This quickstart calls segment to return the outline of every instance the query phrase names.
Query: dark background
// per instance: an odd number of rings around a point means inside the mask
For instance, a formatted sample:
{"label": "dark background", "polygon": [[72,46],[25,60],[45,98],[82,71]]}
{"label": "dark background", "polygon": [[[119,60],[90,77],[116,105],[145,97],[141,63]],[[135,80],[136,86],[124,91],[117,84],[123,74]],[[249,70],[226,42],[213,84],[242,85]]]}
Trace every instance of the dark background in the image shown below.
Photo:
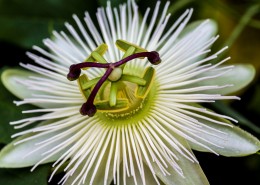
{"label": "dark background", "polygon": [[[216,50],[225,45],[231,46],[228,53],[233,59],[228,64],[247,63],[254,65],[256,69],[256,76],[254,82],[238,94],[243,100],[234,102],[227,102],[211,106],[210,108],[232,116],[239,120],[239,126],[260,138],[260,125],[259,121],[260,107],[260,82],[259,78],[260,62],[260,5],[259,1],[247,0],[176,0],[171,2],[169,11],[172,15],[171,21],[173,21],[187,8],[193,7],[195,11],[192,20],[211,18],[218,22],[220,38],[214,46],[212,50]],[[58,30],[64,29],[63,23],[66,21],[73,23],[71,16],[74,12],[82,18],[85,10],[89,11],[93,18],[97,7],[107,5],[105,0],[94,1],[80,0],[44,0],[40,1],[28,0],[0,0],[0,63],[1,71],[7,67],[17,67],[19,62],[30,62],[28,58],[25,56],[25,52],[31,49],[32,45],[42,46],[42,39],[51,36],[51,30],[55,29]],[[230,158],[213,155],[214,154],[195,152],[205,173],[212,185],[256,185],[260,184],[260,156],[257,154],[246,157],[238,158]],[[24,169],[0,169],[0,185],[47,185],[46,179],[49,172],[49,165],[43,165],[34,172],[30,173],[28,168]],[[19,119],[24,116],[19,112],[27,106],[16,108],[12,103],[14,97],[7,92],[0,83],[0,105],[1,117],[0,130],[0,147],[10,142],[10,135],[14,132],[13,128],[8,125],[8,121]],[[153,7],[156,1],[139,0],[140,10],[143,13],[148,6]],[[112,5],[117,5],[125,0],[111,0]],[[56,184],[55,179],[51,184]]]}

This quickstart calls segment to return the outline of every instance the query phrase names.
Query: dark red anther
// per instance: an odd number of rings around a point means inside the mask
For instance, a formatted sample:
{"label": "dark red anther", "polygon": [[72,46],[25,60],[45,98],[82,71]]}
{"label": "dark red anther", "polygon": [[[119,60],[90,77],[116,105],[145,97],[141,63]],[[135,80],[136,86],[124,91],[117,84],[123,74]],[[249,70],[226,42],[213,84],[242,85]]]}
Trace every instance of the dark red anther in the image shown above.
{"label": "dark red anther", "polygon": [[89,105],[87,102],[81,105],[83,106],[81,107],[80,112],[82,115],[88,115],[89,117],[93,117],[97,111],[95,105],[91,104]]}

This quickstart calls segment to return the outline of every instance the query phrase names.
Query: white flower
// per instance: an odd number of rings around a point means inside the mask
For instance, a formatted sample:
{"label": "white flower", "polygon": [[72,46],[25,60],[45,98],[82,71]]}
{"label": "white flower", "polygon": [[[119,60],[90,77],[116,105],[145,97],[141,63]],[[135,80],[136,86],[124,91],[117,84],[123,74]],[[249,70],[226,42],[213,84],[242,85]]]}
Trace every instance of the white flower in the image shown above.
{"label": "white flower", "polygon": [[[50,178],[63,167],[66,173],[60,183],[69,185],[88,184],[110,184],[112,180],[117,184],[160,184],[159,178],[164,184],[204,184],[209,184],[191,149],[210,152],[227,156],[240,156],[254,153],[260,149],[259,141],[251,135],[232,125],[228,120],[237,121],[227,116],[218,114],[200,106],[196,103],[206,103],[224,99],[239,99],[234,96],[224,96],[245,86],[251,79],[250,66],[219,66],[230,58],[211,64],[211,60],[216,58],[226,47],[216,53],[210,54],[210,46],[217,40],[215,23],[210,20],[197,22],[186,27],[192,13],[192,9],[185,11],[177,21],[172,25],[167,24],[170,17],[167,13],[168,3],[163,7],[163,12],[159,13],[160,2],[158,2],[153,12],[148,8],[143,18],[139,16],[138,7],[132,0],[116,9],[111,9],[109,2],[107,8],[98,8],[97,17],[99,27],[95,26],[87,12],[83,24],[76,15],[72,15],[77,25],[77,29],[66,23],[69,34],[64,32],[53,32],[54,40],[46,39],[43,43],[48,47],[49,51],[44,50],[36,46],[32,47],[41,54],[28,53],[29,57],[35,61],[36,65],[28,64],[20,64],[31,72],[20,70],[6,70],[1,77],[5,85],[10,91],[23,100],[15,101],[16,105],[29,104],[37,105],[39,109],[23,111],[26,113],[41,113],[41,116],[34,116],[10,123],[18,129],[35,123],[40,123],[35,127],[17,133],[12,137],[19,137],[2,150],[0,156],[0,167],[18,167],[33,166],[32,170],[42,163],[53,162],[54,170]],[[109,62],[115,62],[121,60],[125,52],[129,52],[126,56],[143,49],[150,51],[158,51],[162,62],[158,65],[150,64],[147,59],[137,59],[127,62],[124,68],[117,67],[99,90],[94,92],[95,98],[94,103],[98,112],[91,117],[79,114],[81,107],[88,99],[95,86],[106,70],[93,67],[81,70],[82,76],[76,81],[68,81],[67,76],[71,65],[87,61],[96,60],[92,51],[96,51],[98,62],[105,60]],[[131,52],[123,47],[132,47],[136,50]],[[238,72],[241,74],[235,78],[230,78]],[[102,58],[107,45],[108,49]]]}

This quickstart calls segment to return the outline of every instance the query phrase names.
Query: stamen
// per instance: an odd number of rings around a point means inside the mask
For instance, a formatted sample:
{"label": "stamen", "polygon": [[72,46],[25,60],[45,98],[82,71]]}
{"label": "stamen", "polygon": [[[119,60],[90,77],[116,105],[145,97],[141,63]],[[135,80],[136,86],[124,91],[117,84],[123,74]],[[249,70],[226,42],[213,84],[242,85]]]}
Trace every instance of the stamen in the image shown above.
{"label": "stamen", "polygon": [[[122,73],[119,74],[118,70],[122,70],[120,66],[121,66],[134,59],[147,57],[147,58],[151,64],[156,65],[160,63],[161,61],[160,57],[158,52],[154,51],[150,52],[145,52],[135,53],[120,60],[120,61],[113,63],[102,63],[88,62],[84,62],[76,64],[71,65],[67,77],[70,81],[76,80],[80,77],[81,71],[81,69],[90,67],[103,68],[107,68],[107,69],[105,73],[96,84],[87,99],[87,102],[83,104],[79,112],[83,115],[87,115],[91,117],[94,116],[97,111],[96,107],[94,104],[94,100],[98,92],[98,91],[106,80],[108,79],[115,82],[116,81],[120,79],[122,75]],[[112,78],[114,76],[110,73],[116,74],[116,79]]]}
{"label": "stamen", "polygon": [[152,53],[149,57],[148,55],[148,60],[152,63],[150,64],[157,65],[161,63],[161,60],[158,52],[154,51],[150,52]]}

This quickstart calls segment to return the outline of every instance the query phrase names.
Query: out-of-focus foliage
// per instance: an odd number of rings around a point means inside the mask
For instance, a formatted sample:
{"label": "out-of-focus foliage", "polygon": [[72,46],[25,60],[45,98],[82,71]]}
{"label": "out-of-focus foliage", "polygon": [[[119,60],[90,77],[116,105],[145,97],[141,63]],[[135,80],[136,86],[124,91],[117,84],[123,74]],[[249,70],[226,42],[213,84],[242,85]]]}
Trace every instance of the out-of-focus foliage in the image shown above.
{"label": "out-of-focus foliage", "polygon": [[0,3],[0,39],[14,43],[24,47],[30,47],[35,44],[41,44],[41,39],[48,37],[53,29],[61,29],[64,22],[70,20],[73,13],[82,15],[87,10],[94,14],[97,6],[96,1],[74,0],[44,0],[40,1],[28,0],[1,0]]}
{"label": "out-of-focus foliage", "polygon": [[[212,51],[215,51],[227,44],[231,48],[221,57],[230,56],[233,58],[227,63],[232,64],[241,63],[254,65],[256,69],[256,77],[251,85],[239,92],[242,101],[217,103],[211,108],[221,111],[233,117],[238,120],[241,127],[253,133],[260,139],[259,129],[260,125],[259,119],[260,107],[260,81],[259,77],[260,67],[260,5],[259,0],[171,0],[169,11],[172,15],[170,23],[174,22],[183,11],[188,8],[194,8],[194,13],[192,20],[204,19],[209,18],[213,19],[218,23],[220,38],[214,46]],[[106,5],[106,0],[91,1],[87,0],[43,0],[39,1],[29,0],[0,0],[0,51],[1,55],[0,62],[1,66],[16,66],[20,62],[31,62],[24,56],[24,51],[30,49],[32,45],[38,45],[43,46],[41,40],[51,36],[52,29],[60,30],[64,30],[64,22],[67,21],[73,24],[71,16],[74,12],[82,18],[85,10],[94,18],[97,7]],[[260,157],[256,155],[246,158],[228,159],[207,154],[196,153],[202,166],[212,185],[217,185],[244,184],[243,179],[247,179],[247,182],[253,184],[260,184]],[[20,113],[23,109],[27,109],[30,107],[16,107],[13,103],[14,98],[0,83],[0,109],[1,113],[0,132],[0,142],[2,145],[11,141],[10,135],[14,133],[14,128],[7,123],[25,117]],[[46,185],[47,181],[48,167],[44,166],[31,173],[26,169],[14,170],[4,169],[0,169],[0,184],[17,185]],[[147,7],[153,7],[158,0],[137,0],[141,14],[143,14]],[[111,0],[112,7],[127,0]],[[160,0],[163,5],[168,0]]]}
{"label": "out-of-focus foliage", "polygon": [[3,185],[46,185],[48,184],[47,181],[48,176],[50,167],[47,165],[43,165],[38,168],[32,173],[31,173],[29,168],[13,169],[0,169],[0,184]]}

